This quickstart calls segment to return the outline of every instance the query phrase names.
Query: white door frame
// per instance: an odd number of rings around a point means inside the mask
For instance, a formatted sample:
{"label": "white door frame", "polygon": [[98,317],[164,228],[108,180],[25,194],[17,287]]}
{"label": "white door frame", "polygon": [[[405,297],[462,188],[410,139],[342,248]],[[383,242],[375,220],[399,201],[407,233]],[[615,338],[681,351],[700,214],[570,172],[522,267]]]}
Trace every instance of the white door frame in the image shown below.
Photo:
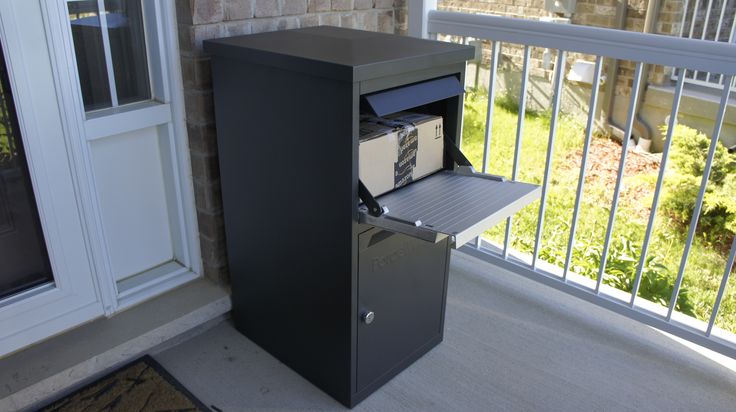
{"label": "white door frame", "polygon": [[[90,247],[105,313],[109,315],[199,277],[201,272],[201,262],[196,214],[189,156],[175,10],[173,0],[143,0],[150,76],[154,99],[148,102],[126,106],[105,117],[86,116],[80,91],[76,60],[67,9],[67,0],[38,0],[44,16],[49,48],[53,51],[51,62],[54,71],[58,103],[61,108],[65,134],[72,142],[74,156],[74,167],[77,173],[81,211],[86,224]],[[169,214],[177,220],[171,224],[174,243],[174,260],[140,275],[123,285],[115,280],[103,224],[90,151],[90,142],[108,136],[147,126],[163,128],[169,138],[161,151],[169,169],[170,178],[166,183],[167,196],[171,198]]]}
{"label": "white door frame", "polygon": [[54,277],[54,283],[40,286],[0,301],[0,357],[30,344],[102,315],[103,311],[97,293],[96,277],[89,257],[84,223],[81,219],[76,191],[75,177],[67,153],[72,152],[70,142],[61,129],[62,119],[57,102],[49,98],[49,90],[55,89],[38,2],[15,0],[0,2],[0,32],[22,139],[43,232]]}
{"label": "white door frame", "polygon": [[[147,44],[154,100],[123,108],[106,119],[86,119],[82,101],[65,0],[1,0],[0,5],[0,33],[31,178],[55,283],[40,286],[0,301],[0,357],[100,316],[112,314],[201,276],[201,260],[186,127],[174,0],[143,0],[147,8],[155,12],[146,15],[146,30],[155,34]],[[90,158],[90,142],[110,134],[123,132],[131,125],[155,127],[166,137],[159,146],[163,164],[170,177],[165,186],[172,223],[173,260],[148,271],[122,285],[113,278]]]}

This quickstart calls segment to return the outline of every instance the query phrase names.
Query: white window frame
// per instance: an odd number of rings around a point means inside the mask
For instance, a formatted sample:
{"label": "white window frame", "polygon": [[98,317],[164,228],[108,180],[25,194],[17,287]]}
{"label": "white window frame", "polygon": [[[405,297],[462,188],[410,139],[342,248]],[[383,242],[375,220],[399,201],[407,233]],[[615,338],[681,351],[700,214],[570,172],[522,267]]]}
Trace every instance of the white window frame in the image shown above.
{"label": "white window frame", "polygon": [[[87,225],[90,248],[93,255],[105,313],[109,315],[197,278],[201,273],[201,260],[191,170],[189,159],[175,10],[173,0],[142,0],[149,75],[152,99],[121,106],[86,112],[82,99],[70,23],[68,17],[67,1],[41,0],[47,29],[47,41],[56,55],[51,58],[57,80],[59,105],[62,109],[66,135],[76,138],[76,168],[80,183],[80,202]],[[162,153],[168,170],[166,186],[170,191],[169,214],[172,218],[174,260],[128,279],[116,282],[114,278],[102,224],[99,202],[97,198],[89,144],[94,140],[154,126],[167,128],[169,143]]]}

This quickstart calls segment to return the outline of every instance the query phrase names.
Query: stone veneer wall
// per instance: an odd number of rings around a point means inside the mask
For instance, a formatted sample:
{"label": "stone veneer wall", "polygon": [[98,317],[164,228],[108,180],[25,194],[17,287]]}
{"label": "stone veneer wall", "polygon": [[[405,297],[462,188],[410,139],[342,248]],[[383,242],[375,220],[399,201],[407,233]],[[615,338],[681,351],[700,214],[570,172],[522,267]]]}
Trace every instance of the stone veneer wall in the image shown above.
{"label": "stone veneer wall", "polygon": [[406,0],[176,0],[180,50],[187,124],[204,274],[209,278],[221,284],[228,284],[227,260],[219,176],[211,78],[209,59],[202,49],[202,41],[207,39],[319,25],[329,25],[392,33],[406,34],[407,25]]}

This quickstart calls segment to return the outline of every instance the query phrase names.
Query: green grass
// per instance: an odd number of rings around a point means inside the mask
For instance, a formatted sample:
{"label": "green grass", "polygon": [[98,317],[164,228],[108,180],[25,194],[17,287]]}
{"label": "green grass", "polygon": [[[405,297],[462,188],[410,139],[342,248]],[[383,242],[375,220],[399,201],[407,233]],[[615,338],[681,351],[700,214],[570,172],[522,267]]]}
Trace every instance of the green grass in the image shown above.
{"label": "green grass", "polygon": [[0,135],[0,156],[10,156],[11,152],[10,153],[10,148],[8,138],[6,135]]}
{"label": "green grass", "polygon": [[9,137],[6,132],[4,126],[0,123],[0,163],[7,161],[13,157],[10,145]]}
{"label": "green grass", "polygon": [[[559,120],[554,149],[540,254],[543,260],[560,266],[564,265],[580,164],[570,165],[567,155],[582,148],[584,136],[584,126],[563,115]],[[664,305],[668,303],[684,247],[685,228],[674,225],[667,215],[667,210],[659,210],[650,246],[647,265],[640,295]],[[570,270],[592,278],[596,277],[612,200],[612,189],[593,182],[585,185]],[[609,284],[628,290],[638,264],[639,253],[646,229],[648,214],[641,211],[650,207],[652,200],[651,195],[633,204],[619,202],[612,238],[611,254],[605,272],[616,274],[603,280]],[[698,236],[692,247],[677,308],[707,322],[724,271],[726,257]],[[549,136],[550,114],[527,113],[524,125],[518,180],[540,184],[543,178]],[[511,177],[517,121],[516,108],[505,99],[498,99],[495,104],[488,173]],[[466,99],[462,149],[477,170],[481,170],[487,101],[485,92],[469,92]],[[525,253],[533,253],[539,207],[538,200],[513,217],[512,248]],[[736,333],[736,293],[727,292],[719,313],[718,326]],[[657,171],[624,177],[623,188],[653,187],[657,177]],[[503,243],[505,222],[486,232],[483,236],[495,242]],[[733,291],[736,285],[732,284],[728,288]],[[621,146],[611,140],[609,144]]]}

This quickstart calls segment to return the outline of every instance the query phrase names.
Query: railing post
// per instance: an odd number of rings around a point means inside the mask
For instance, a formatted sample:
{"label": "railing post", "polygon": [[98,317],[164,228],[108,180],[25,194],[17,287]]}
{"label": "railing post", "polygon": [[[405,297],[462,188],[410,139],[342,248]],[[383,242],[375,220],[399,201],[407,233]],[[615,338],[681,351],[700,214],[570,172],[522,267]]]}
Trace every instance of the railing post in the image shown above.
{"label": "railing post", "polygon": [[429,11],[437,9],[437,0],[408,0],[408,34],[411,36],[421,38],[429,38],[428,27],[428,15]]}

